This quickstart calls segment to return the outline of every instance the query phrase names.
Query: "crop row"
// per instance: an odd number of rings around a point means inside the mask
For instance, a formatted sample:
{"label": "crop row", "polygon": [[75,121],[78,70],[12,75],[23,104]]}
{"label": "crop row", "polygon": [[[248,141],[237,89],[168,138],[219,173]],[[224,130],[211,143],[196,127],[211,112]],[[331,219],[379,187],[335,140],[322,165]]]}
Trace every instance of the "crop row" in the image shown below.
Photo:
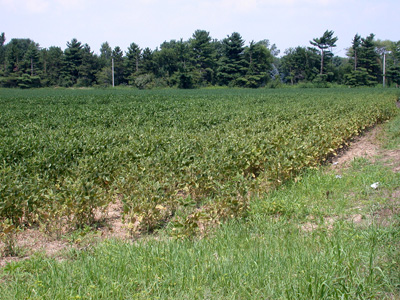
{"label": "crop row", "polygon": [[376,89],[288,90],[231,90],[164,91],[104,90],[48,90],[24,91],[2,90],[0,96],[0,220],[10,219],[15,224],[29,224],[36,223],[61,224],[63,219],[74,228],[94,221],[94,211],[104,209],[112,201],[122,201],[124,209],[124,221],[134,230],[153,230],[171,220],[175,227],[198,226],[201,220],[243,213],[251,195],[266,192],[269,188],[293,177],[305,168],[317,166],[350,139],[368,127],[388,119],[396,113],[394,92]]}

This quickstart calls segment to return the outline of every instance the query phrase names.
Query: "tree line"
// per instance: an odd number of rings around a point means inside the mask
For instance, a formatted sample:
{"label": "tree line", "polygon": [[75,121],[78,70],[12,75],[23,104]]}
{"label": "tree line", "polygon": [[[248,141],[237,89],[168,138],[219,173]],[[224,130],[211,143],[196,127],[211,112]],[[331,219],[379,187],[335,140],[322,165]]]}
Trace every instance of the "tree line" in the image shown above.
{"label": "tree line", "polygon": [[353,86],[374,86],[383,82],[389,86],[398,86],[400,82],[400,42],[376,40],[374,34],[364,37],[356,34],[344,58],[334,55],[337,39],[333,31],[326,30],[321,37],[312,38],[308,47],[298,47],[286,49],[280,58],[280,51],[266,39],[257,42],[251,41],[247,46],[239,33],[235,32],[221,40],[213,39],[206,30],[196,30],[188,40],[167,40],[154,50],[131,43],[125,52],[118,46],[112,48],[107,41],[103,43],[98,54],[94,53],[88,44],[84,44],[76,39],[67,42],[65,50],[58,47],[41,48],[39,44],[30,39],[11,39],[7,44],[5,33],[0,34],[0,87],[18,87],[22,88],[55,86],[70,87],[80,87],[122,85],[128,85],[143,89],[158,87],[168,87],[191,88],[211,86],[223,86],[256,88],[261,87],[274,87],[285,84],[324,87],[334,84]]}

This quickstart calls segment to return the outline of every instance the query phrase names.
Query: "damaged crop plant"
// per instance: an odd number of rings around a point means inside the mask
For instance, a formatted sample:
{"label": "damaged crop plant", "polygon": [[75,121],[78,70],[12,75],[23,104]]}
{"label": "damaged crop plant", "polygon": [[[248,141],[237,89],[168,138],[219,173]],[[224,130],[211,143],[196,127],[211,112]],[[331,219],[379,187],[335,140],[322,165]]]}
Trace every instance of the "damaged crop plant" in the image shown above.
{"label": "damaged crop plant", "polygon": [[63,228],[74,229],[96,222],[95,213],[104,211],[111,202],[120,202],[123,207],[123,220],[133,233],[150,232],[167,225],[179,236],[191,235],[205,229],[198,224],[213,225],[225,219],[245,215],[250,197],[262,194],[281,183],[298,175],[303,169],[315,167],[332,155],[355,135],[374,124],[385,121],[396,114],[396,95],[392,90],[372,89],[320,89],[250,90],[228,89],[180,91],[176,90],[161,90],[143,91],[128,89],[106,90],[16,90],[1,90],[0,102],[0,220],[7,230],[37,224],[54,234]]}

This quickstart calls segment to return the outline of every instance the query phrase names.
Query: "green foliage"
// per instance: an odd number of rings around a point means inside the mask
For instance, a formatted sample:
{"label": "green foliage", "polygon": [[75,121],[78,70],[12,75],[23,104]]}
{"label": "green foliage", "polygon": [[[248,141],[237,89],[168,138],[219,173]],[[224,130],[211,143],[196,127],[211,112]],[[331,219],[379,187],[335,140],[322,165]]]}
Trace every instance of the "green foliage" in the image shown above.
{"label": "green foliage", "polygon": [[[14,224],[50,222],[71,228],[81,228],[94,222],[94,211],[101,210],[117,198],[125,204],[125,221],[139,231],[153,231],[169,223],[194,224],[204,217],[212,224],[246,213],[247,204],[251,195],[280,184],[294,177],[305,168],[315,167],[362,130],[395,115],[394,95],[390,91],[341,89],[330,90],[242,90],[238,89],[145,91],[128,89],[108,90],[26,90],[2,90],[0,109],[0,220],[10,219]],[[197,205],[188,208],[179,198],[191,199]]]}
{"label": "green foliage", "polygon": [[112,69],[109,67],[105,67],[96,73],[96,81],[100,87],[107,87],[112,85]]}
{"label": "green foliage", "polygon": [[63,79],[62,85],[66,87],[72,86],[76,83],[79,76],[79,69],[82,64],[83,54],[83,50],[82,52],[83,47],[82,43],[78,41],[75,38],[70,41],[72,42],[67,42],[67,47],[64,52],[63,75],[62,77]]}
{"label": "green foliage", "polygon": [[245,58],[244,53],[244,42],[240,34],[235,32],[223,40],[222,46],[223,52],[223,56],[220,58],[217,76],[218,80],[221,85],[240,86],[246,82],[239,78],[246,74],[248,63]]}
{"label": "green foliage", "polygon": [[134,74],[138,74],[139,72],[140,65],[142,53],[142,49],[140,49],[138,45],[134,43],[131,43],[126,54],[126,66],[125,70],[128,75]]}
{"label": "green foliage", "polygon": [[356,35],[353,40],[353,45],[350,52],[351,61],[354,65],[353,70],[345,75],[345,81],[347,85],[354,86],[374,86],[377,84],[380,77],[381,68],[378,62],[378,54],[376,50],[376,46],[374,40],[374,35],[370,34],[367,38],[360,38],[362,36]]}
{"label": "green foliage", "polygon": [[150,74],[143,74],[138,76],[137,76],[134,81],[134,86],[140,89],[150,89],[154,87],[154,75]]}
{"label": "green foliage", "polygon": [[388,64],[387,69],[387,73],[389,81],[389,84],[394,84],[397,88],[400,84],[400,41],[396,42],[391,42],[391,43],[388,49],[385,49],[388,51],[387,60]]}
{"label": "green foliage", "polygon": [[194,87],[193,77],[191,74],[187,73],[180,73],[179,76],[178,83],[178,87],[182,89],[190,89]]}
{"label": "green foliage", "polygon": [[[396,149],[399,147],[400,143],[400,117],[396,117],[393,121],[388,124],[387,125],[387,142],[385,146],[392,149]],[[400,92],[398,100],[397,105],[400,105]]]}
{"label": "green foliage", "polygon": [[290,48],[285,51],[285,56],[282,57],[281,62],[281,72],[285,75],[285,79],[291,81],[289,82],[293,85],[297,83],[306,81],[311,82],[315,78],[318,73],[318,64],[319,60],[317,52],[315,49],[313,49],[302,47],[298,47],[296,48]]}
{"label": "green foliage", "polygon": [[[266,39],[257,42],[251,41],[248,45],[237,31],[221,40],[213,39],[208,31],[197,29],[187,41],[182,39],[166,41],[153,50],[141,47],[135,43],[131,43],[126,52],[116,45],[113,50],[107,41],[101,45],[99,56],[86,45],[73,38],[63,52],[60,47],[40,48],[38,44],[29,39],[13,39],[5,45],[5,33],[0,34],[0,87],[31,87],[29,83],[17,83],[15,78],[22,78],[23,74],[41,77],[39,86],[86,87],[95,86],[106,87],[112,85],[112,59],[114,59],[114,73],[115,85],[128,85],[143,89],[166,87],[188,89],[201,87],[220,86],[254,88],[279,86],[281,81],[293,85],[299,83],[303,86],[328,87],[332,84],[346,84],[352,86],[373,86],[382,81],[383,52],[387,55],[386,81],[389,86],[398,86],[400,81],[399,42],[374,40],[374,34],[364,38],[356,34],[347,53],[349,59],[337,56],[332,53],[337,41],[333,31],[326,30],[321,37],[310,40],[312,47],[295,47],[286,49],[284,57],[277,57],[280,51]],[[272,79],[277,82],[269,84]]]}
{"label": "green foliage", "polygon": [[374,41],[374,34],[371,34],[365,38],[362,38],[361,47],[359,57],[359,65],[361,68],[365,68],[368,74],[367,83],[368,85],[372,85],[376,84],[381,76],[380,77],[381,72],[381,68],[378,62],[378,54],[376,51],[376,47]]}
{"label": "green foliage", "polygon": [[333,37],[334,32],[332,31],[326,30],[323,35],[323,36],[319,38],[314,38],[311,42],[310,40],[311,45],[317,47],[320,51],[321,62],[320,67],[320,75],[322,75],[325,73],[324,70],[327,63],[328,59],[331,59],[333,55],[331,51],[326,49],[331,49],[337,45],[335,44],[338,39],[337,37]]}
{"label": "green foliage", "polygon": [[125,69],[126,69],[123,52],[119,46],[116,46],[113,51],[112,53],[112,57],[114,61],[114,78],[115,82],[114,83],[116,86],[119,85],[126,83],[125,78]]}
{"label": "green foliage", "polygon": [[2,87],[9,88],[13,88],[18,87],[18,77],[11,76],[9,77],[0,77],[0,86]]}
{"label": "green foliage", "polygon": [[29,39],[13,39],[5,46],[5,53],[7,65],[7,69],[8,73],[13,73],[19,75],[22,73],[28,72],[31,73],[31,59],[37,62],[38,58],[38,51],[39,45],[35,43]]}
{"label": "green foliage", "polygon": [[214,72],[216,65],[216,53],[215,49],[212,44],[212,39],[208,31],[200,30],[196,30],[192,37],[190,40],[190,48],[193,54],[193,62],[195,70],[200,74],[198,81],[198,85],[202,86],[214,83],[215,79],[214,76]]}
{"label": "green foliage", "polygon": [[64,54],[61,48],[57,47],[51,47],[48,49],[41,49],[41,60],[42,70],[40,73],[41,78],[43,83],[45,83],[44,86],[54,86],[59,84],[60,74],[62,69],[63,63],[63,56]]}
{"label": "green foliage", "polygon": [[81,49],[82,55],[82,63],[79,67],[78,72],[79,70],[79,76],[77,80],[76,86],[81,87],[87,87],[91,86],[95,83],[96,79],[96,71],[98,68],[99,63],[97,58],[91,50],[89,46],[90,45],[84,44],[82,50]]}
{"label": "green foliage", "polygon": [[[399,205],[393,201],[391,194],[398,189],[399,173],[391,172],[388,167],[363,159],[357,159],[347,168],[340,170],[341,178],[335,177],[337,171],[325,168],[305,172],[294,182],[290,182],[271,192],[252,198],[246,219],[232,221],[223,225],[211,235],[198,239],[173,239],[160,235],[131,242],[107,240],[95,246],[81,250],[71,249],[68,253],[49,258],[41,254],[23,260],[10,263],[0,270],[2,281],[0,288],[0,299],[23,299],[27,298],[50,299],[86,298],[92,299],[316,299],[391,299],[399,293],[400,221],[397,213]],[[194,232],[201,233],[205,222],[213,222],[206,212],[197,210],[189,214],[190,218],[177,220],[183,225],[175,227],[176,237],[188,237]],[[174,195],[177,204],[187,209],[197,206],[188,187],[181,187]],[[91,230],[87,226],[66,237],[72,243],[77,243]],[[239,178],[235,177],[236,190],[241,194],[246,194]],[[395,124],[390,125],[390,132],[399,132],[398,116]],[[375,181],[381,182],[381,188],[374,190],[368,185]],[[361,92],[352,90],[349,94],[361,96]],[[319,94],[326,96],[329,91],[323,90]],[[183,91],[186,97],[194,92]],[[160,206],[156,209],[165,211],[165,206]],[[355,221],[355,217],[361,217],[361,221]]]}
{"label": "green foliage", "polygon": [[5,34],[3,31],[0,35],[0,71],[4,72],[6,68],[5,68],[6,50],[4,45],[6,40]]}
{"label": "green foliage", "polygon": [[17,78],[17,86],[23,89],[37,87],[41,87],[41,81],[39,76],[31,76],[27,74],[23,74],[22,76]]}

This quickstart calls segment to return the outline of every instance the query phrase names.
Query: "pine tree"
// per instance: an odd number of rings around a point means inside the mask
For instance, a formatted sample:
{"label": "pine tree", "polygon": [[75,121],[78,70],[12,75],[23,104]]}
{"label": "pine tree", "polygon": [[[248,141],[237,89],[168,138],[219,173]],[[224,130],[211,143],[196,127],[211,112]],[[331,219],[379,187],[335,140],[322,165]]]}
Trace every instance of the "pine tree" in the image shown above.
{"label": "pine tree", "polygon": [[89,86],[94,85],[92,84],[96,82],[96,73],[99,71],[100,67],[99,59],[98,58],[93,52],[88,44],[85,44],[82,49],[81,51],[82,57],[82,62],[80,66],[79,67],[79,77],[77,83],[80,86]]}
{"label": "pine tree", "polygon": [[24,56],[24,63],[25,67],[24,68],[26,73],[29,73],[31,77],[32,76],[37,75],[39,70],[41,66],[39,65],[40,61],[40,58],[39,45],[35,43],[31,43],[28,48],[27,51]]}
{"label": "pine tree", "polygon": [[131,43],[126,54],[126,70],[127,77],[134,77],[138,75],[139,73],[139,67],[141,63],[142,54],[142,50],[137,44],[133,43]]}
{"label": "pine tree", "polygon": [[79,69],[82,63],[82,57],[83,55],[82,50],[83,46],[81,42],[74,38],[71,42],[67,42],[67,47],[64,52],[64,64],[62,80],[61,84],[64,86],[71,86],[77,83],[79,75]]}
{"label": "pine tree", "polygon": [[263,41],[256,43],[252,41],[249,47],[246,47],[245,51],[245,55],[248,65],[248,69],[245,78],[247,82],[245,86],[255,88],[262,86],[264,86],[269,79],[269,73],[272,68],[272,60],[273,58],[269,50],[265,45]]}
{"label": "pine tree", "polygon": [[12,39],[6,46],[6,53],[7,69],[8,73],[13,73],[18,76],[26,72],[30,72],[30,63],[27,64],[26,57],[28,50],[32,47],[31,44],[34,44],[34,46],[39,46],[30,39]]}
{"label": "pine tree", "polygon": [[99,55],[100,67],[102,68],[107,67],[111,68],[112,49],[109,44],[108,42],[103,42],[100,48],[100,57]]}
{"label": "pine tree", "polygon": [[352,46],[349,50],[348,55],[350,58],[349,62],[353,64],[353,70],[349,73],[345,75],[345,82],[347,85],[354,86],[366,85],[368,80],[368,74],[366,70],[362,67],[359,67],[359,56],[362,50],[361,48],[361,44],[362,40],[360,35],[356,34],[353,39],[352,42]]}
{"label": "pine tree", "polygon": [[243,85],[242,76],[244,76],[247,72],[248,63],[245,59],[244,52],[244,42],[240,34],[235,32],[230,36],[229,36],[222,41],[222,56],[219,61],[218,78],[219,84],[224,85]]}
{"label": "pine tree", "polygon": [[114,75],[115,85],[119,85],[127,82],[124,80],[125,70],[124,56],[120,47],[116,46],[112,52],[112,57],[114,60]]}
{"label": "pine tree", "polygon": [[156,64],[154,60],[154,56],[153,51],[149,48],[147,47],[143,50],[142,55],[142,66],[143,72],[147,73],[151,73],[155,74],[156,72],[156,68],[157,68]]}
{"label": "pine tree", "polygon": [[215,49],[212,44],[212,39],[208,31],[202,30],[196,30],[192,36],[190,42],[190,46],[193,57],[193,61],[195,69],[195,72],[199,73],[199,85],[208,84],[213,83],[216,64],[216,56]]}
{"label": "pine tree", "polygon": [[354,71],[358,70],[357,69],[358,63],[358,54],[360,49],[361,41],[361,36],[357,34],[356,34],[352,42],[352,46],[351,48],[353,52],[354,66]]}
{"label": "pine tree", "polygon": [[327,50],[327,49],[331,48],[336,47],[336,44],[335,44],[338,39],[337,37],[333,37],[334,32],[326,30],[321,38],[315,38],[311,41],[310,42],[313,46],[317,47],[320,51],[321,60],[320,69],[320,75],[324,75],[324,66],[326,62],[326,58],[331,58],[333,55],[331,51]]}
{"label": "pine tree", "polygon": [[64,54],[61,48],[52,46],[48,49],[42,49],[41,52],[42,70],[42,74],[43,84],[46,86],[53,86],[59,84],[62,71],[64,58],[63,59]]}
{"label": "pine tree", "polygon": [[2,70],[4,72],[6,68],[5,51],[5,44],[4,46],[6,39],[5,34],[3,31],[0,35],[0,70]]}
{"label": "pine tree", "polygon": [[362,38],[360,51],[359,56],[359,66],[362,71],[366,72],[366,77],[365,85],[373,86],[377,84],[381,75],[381,68],[378,62],[379,58],[374,42],[374,34],[371,33],[368,37]]}
{"label": "pine tree", "polygon": [[348,55],[353,59],[354,65],[354,69],[349,73],[345,75],[345,80],[346,84],[353,86],[373,86],[377,84],[381,76],[381,68],[379,62],[379,56],[376,50],[376,46],[374,40],[374,34],[371,33],[368,37],[362,38],[359,36],[357,34],[353,40],[353,44],[351,50]]}
{"label": "pine tree", "polygon": [[388,79],[398,87],[400,84],[400,41],[396,42],[392,42],[391,46],[389,50],[390,54],[388,58],[389,65],[387,73],[388,75]]}

